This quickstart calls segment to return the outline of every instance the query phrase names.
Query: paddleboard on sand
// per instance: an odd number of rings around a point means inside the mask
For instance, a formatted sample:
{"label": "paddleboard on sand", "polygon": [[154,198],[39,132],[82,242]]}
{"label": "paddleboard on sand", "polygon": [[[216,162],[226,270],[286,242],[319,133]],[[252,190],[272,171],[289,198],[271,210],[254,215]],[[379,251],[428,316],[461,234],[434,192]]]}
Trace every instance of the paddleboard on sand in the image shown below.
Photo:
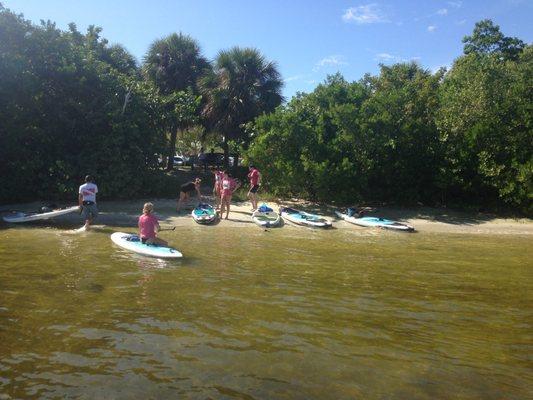
{"label": "paddleboard on sand", "polygon": [[335,211],[335,214],[340,218],[346,221],[360,226],[367,227],[377,227],[392,230],[409,232],[413,232],[415,229],[410,225],[382,218],[376,217],[363,217],[351,216],[347,213],[344,213],[339,211]]}
{"label": "paddleboard on sand", "polygon": [[327,228],[332,226],[331,221],[321,216],[312,214],[305,212],[285,207],[281,207],[280,211],[282,218],[299,225],[314,227]]}
{"label": "paddleboard on sand", "polygon": [[76,206],[67,208],[57,209],[46,212],[11,212],[10,214],[3,216],[3,221],[11,223],[19,223],[28,222],[47,219],[53,218],[58,216],[78,211],[80,207]]}
{"label": "paddleboard on sand", "polygon": [[262,227],[268,227],[277,226],[281,222],[281,218],[279,214],[265,204],[262,204],[257,210],[253,212],[251,218],[253,222]]}
{"label": "paddleboard on sand", "polygon": [[217,213],[214,207],[208,204],[201,203],[196,207],[194,208],[191,214],[194,221],[200,224],[209,224],[215,221],[217,217]]}
{"label": "paddleboard on sand", "polygon": [[111,235],[111,239],[116,245],[133,252],[147,256],[159,258],[180,258],[183,256],[181,252],[171,247],[147,244],[143,244],[138,235],[120,232],[116,232]]}

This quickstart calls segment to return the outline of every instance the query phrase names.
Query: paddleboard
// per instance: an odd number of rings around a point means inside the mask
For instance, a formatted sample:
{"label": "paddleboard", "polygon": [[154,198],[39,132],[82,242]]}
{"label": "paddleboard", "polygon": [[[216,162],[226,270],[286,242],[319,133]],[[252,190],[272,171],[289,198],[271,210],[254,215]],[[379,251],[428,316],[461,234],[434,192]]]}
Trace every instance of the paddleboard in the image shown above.
{"label": "paddleboard", "polygon": [[194,221],[200,224],[209,224],[215,221],[217,217],[217,213],[214,207],[208,204],[201,203],[196,207],[194,208],[191,214]]}
{"label": "paddleboard", "polygon": [[111,239],[116,245],[133,252],[147,256],[159,258],[180,258],[183,256],[181,252],[171,247],[155,245],[143,244],[138,235],[120,232],[111,233]]}
{"label": "paddleboard", "polygon": [[367,227],[377,227],[391,230],[411,232],[415,230],[414,227],[410,226],[410,225],[386,219],[377,217],[360,217],[350,216],[346,214],[339,211],[335,211],[335,214],[340,218],[346,221],[360,226]]}
{"label": "paddleboard", "polygon": [[299,225],[313,227],[328,228],[332,226],[331,221],[321,216],[312,214],[305,212],[286,207],[282,207],[280,210],[281,215],[284,219]]}
{"label": "paddleboard", "polygon": [[76,206],[67,208],[61,209],[52,210],[54,211],[40,213],[36,212],[13,212],[7,215],[3,216],[3,221],[10,223],[18,223],[29,222],[33,221],[53,218],[62,215],[78,211],[80,207]]}
{"label": "paddleboard", "polygon": [[277,213],[271,208],[264,204],[257,209],[257,210],[253,212],[251,218],[253,222],[262,227],[268,227],[277,226],[281,221],[281,216]]}

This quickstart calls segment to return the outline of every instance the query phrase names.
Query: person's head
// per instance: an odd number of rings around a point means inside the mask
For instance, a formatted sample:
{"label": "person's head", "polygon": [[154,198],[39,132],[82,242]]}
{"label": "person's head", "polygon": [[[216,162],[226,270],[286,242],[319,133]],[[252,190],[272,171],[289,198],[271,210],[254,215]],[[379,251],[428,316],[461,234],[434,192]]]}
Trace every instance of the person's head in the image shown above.
{"label": "person's head", "polygon": [[249,165],[249,169],[250,171],[256,168],[255,167],[254,165],[253,165]]}
{"label": "person's head", "polygon": [[94,183],[94,177],[91,175],[86,175],[85,180],[86,183]]}
{"label": "person's head", "polygon": [[144,214],[148,214],[152,212],[153,212],[154,207],[153,203],[149,202],[148,202],[144,204],[143,208],[143,212]]}
{"label": "person's head", "polygon": [[201,184],[201,179],[199,178],[195,178],[194,183],[197,187],[199,185]]}

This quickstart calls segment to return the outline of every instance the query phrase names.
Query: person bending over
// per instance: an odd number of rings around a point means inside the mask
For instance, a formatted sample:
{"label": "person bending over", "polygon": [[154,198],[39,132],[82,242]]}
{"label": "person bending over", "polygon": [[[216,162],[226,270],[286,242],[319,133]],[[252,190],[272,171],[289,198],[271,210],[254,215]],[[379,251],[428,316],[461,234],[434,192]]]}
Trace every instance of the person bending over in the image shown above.
{"label": "person bending over", "polygon": [[196,192],[199,201],[201,201],[201,194],[200,189],[201,179],[197,177],[194,181],[188,182],[180,186],[180,196],[178,200],[177,207],[177,213],[181,210],[182,205],[189,200],[190,194]]}
{"label": "person bending over", "polygon": [[143,210],[143,214],[138,218],[139,236],[142,242],[142,243],[159,245],[163,246],[167,246],[167,242],[157,237],[157,234],[160,228],[158,220],[153,213],[154,205],[150,202],[144,204]]}

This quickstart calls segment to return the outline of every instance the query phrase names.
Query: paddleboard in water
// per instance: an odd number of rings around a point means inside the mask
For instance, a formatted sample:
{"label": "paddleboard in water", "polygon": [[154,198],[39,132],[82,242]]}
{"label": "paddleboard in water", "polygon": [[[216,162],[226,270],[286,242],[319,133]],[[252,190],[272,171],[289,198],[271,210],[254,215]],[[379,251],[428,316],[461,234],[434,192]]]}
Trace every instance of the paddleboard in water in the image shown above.
{"label": "paddleboard in water", "polygon": [[214,207],[208,204],[201,203],[196,207],[194,208],[191,214],[194,221],[200,224],[209,224],[215,221],[217,217],[217,213]]}
{"label": "paddleboard in water", "polygon": [[281,218],[279,214],[265,204],[262,204],[257,210],[253,212],[251,218],[253,222],[262,227],[268,227],[277,226],[281,222]]}
{"label": "paddleboard in water", "polygon": [[297,210],[290,208],[284,207],[280,209],[281,216],[285,219],[296,224],[305,226],[314,227],[327,228],[332,226],[331,221],[321,216],[312,214],[305,212]]}
{"label": "paddleboard in water", "polygon": [[3,216],[3,221],[11,223],[20,223],[48,219],[56,217],[62,215],[78,211],[80,207],[76,206],[67,208],[57,209],[47,212],[13,212],[7,215]]}
{"label": "paddleboard in water", "polygon": [[335,214],[340,218],[346,221],[360,226],[367,227],[377,227],[391,230],[411,232],[415,230],[414,227],[410,226],[410,225],[386,219],[377,217],[363,217],[351,216],[345,213],[339,211],[335,211]]}
{"label": "paddleboard in water", "polygon": [[182,258],[182,253],[175,249],[170,247],[157,245],[143,244],[138,235],[134,234],[120,232],[116,232],[111,235],[111,239],[114,243],[123,248],[133,252],[147,256],[161,258]]}

